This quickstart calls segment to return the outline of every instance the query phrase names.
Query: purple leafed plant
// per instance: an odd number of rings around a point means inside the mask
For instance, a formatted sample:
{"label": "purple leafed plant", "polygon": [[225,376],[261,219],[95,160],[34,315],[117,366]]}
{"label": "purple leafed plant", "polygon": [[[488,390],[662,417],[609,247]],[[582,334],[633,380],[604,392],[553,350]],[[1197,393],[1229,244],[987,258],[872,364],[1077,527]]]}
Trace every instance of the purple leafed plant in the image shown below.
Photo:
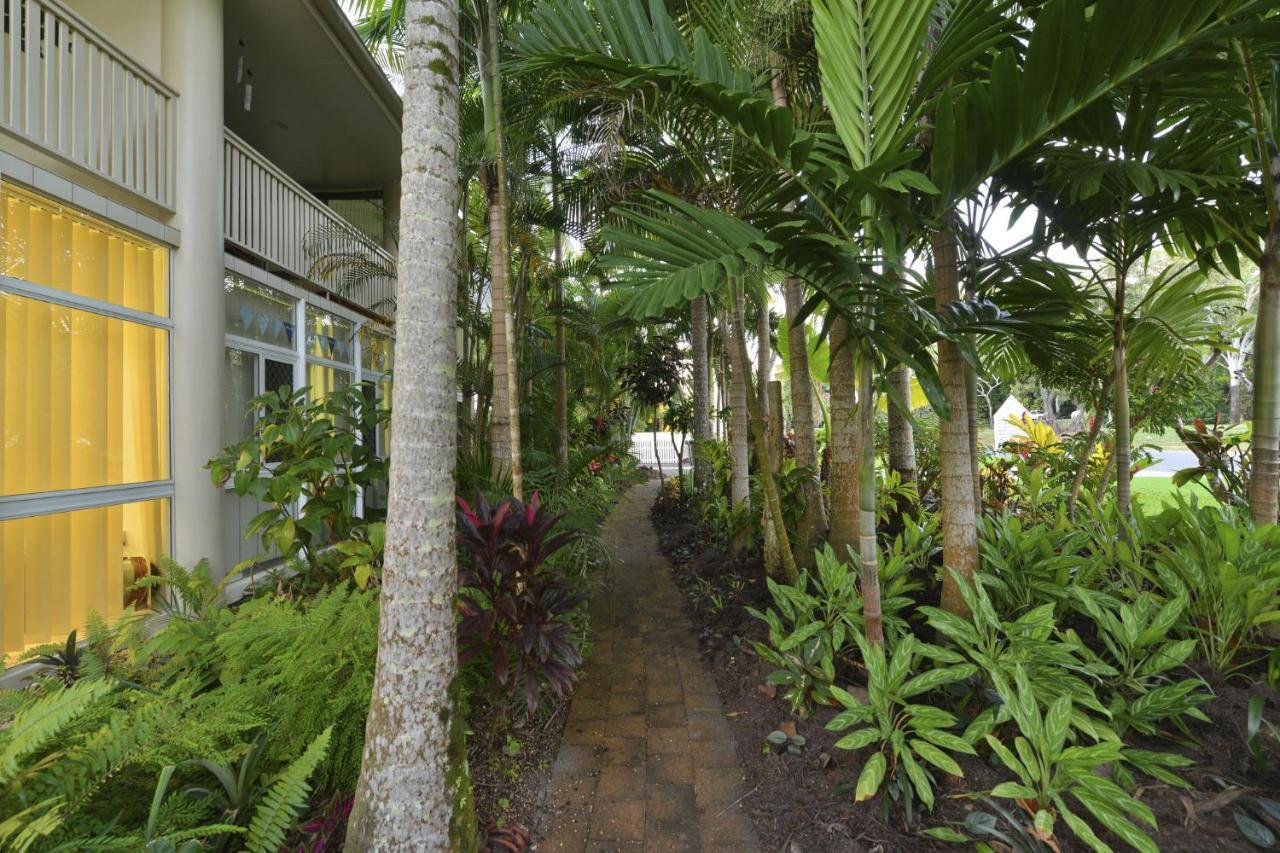
{"label": "purple leafed plant", "polygon": [[513,697],[522,693],[530,716],[537,708],[541,684],[545,682],[560,697],[572,686],[582,657],[573,637],[572,616],[585,597],[545,563],[551,555],[575,539],[575,533],[553,533],[560,517],[544,509],[536,492],[527,505],[512,497],[493,508],[481,494],[473,506],[458,498],[458,546],[465,556],[459,597],[461,664],[485,653],[492,660],[497,684]]}
{"label": "purple leafed plant", "polygon": [[328,851],[341,849],[345,839],[346,825],[354,803],[354,797],[335,794],[318,812],[299,829],[298,836],[299,840],[286,848],[296,853],[324,853]]}

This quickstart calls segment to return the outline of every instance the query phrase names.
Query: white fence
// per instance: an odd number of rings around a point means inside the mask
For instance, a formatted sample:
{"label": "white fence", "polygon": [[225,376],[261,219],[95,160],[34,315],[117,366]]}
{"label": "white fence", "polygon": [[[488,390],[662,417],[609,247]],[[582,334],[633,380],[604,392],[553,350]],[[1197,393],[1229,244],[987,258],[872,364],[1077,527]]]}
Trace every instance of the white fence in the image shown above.
{"label": "white fence", "polygon": [[89,170],[134,193],[171,210],[174,204],[174,135],[177,93],[118,49],[82,18],[57,0],[0,0],[0,127],[68,162]]}
{"label": "white fence", "polygon": [[678,447],[683,450],[683,467],[687,470],[692,468],[692,458],[693,443],[689,435],[664,432],[644,432],[632,434],[629,454],[636,458],[640,465],[657,469],[660,459],[663,470],[674,474],[679,462]]}
{"label": "white fence", "polygon": [[[396,269],[392,257],[235,134],[228,130],[224,131],[224,235],[228,241],[269,262],[375,312],[390,316],[395,280],[385,272]],[[309,247],[320,249],[313,257]]]}

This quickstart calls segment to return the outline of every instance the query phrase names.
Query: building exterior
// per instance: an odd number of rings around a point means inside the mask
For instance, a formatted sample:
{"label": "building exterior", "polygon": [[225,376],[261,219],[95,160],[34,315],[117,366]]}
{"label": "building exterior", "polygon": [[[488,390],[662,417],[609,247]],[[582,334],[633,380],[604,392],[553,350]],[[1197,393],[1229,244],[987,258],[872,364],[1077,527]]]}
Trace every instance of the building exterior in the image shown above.
{"label": "building exterior", "polygon": [[67,637],[94,610],[109,618],[121,613],[132,573],[169,555],[188,566],[205,557],[220,574],[259,550],[240,535],[258,507],[212,484],[204,463],[253,427],[244,405],[252,395],[287,384],[323,390],[371,379],[384,395],[391,366],[394,248],[399,196],[400,100],[333,0],[0,0],[0,590],[0,654]]}

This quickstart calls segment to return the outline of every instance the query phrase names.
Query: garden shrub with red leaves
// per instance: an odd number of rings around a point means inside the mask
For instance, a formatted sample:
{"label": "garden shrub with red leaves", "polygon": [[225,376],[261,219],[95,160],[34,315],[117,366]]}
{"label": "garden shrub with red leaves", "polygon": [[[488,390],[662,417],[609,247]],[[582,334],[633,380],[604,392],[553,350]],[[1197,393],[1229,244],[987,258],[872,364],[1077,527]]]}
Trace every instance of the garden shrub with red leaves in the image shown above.
{"label": "garden shrub with red leaves", "polygon": [[574,532],[553,532],[561,517],[546,510],[536,492],[527,505],[512,497],[492,508],[481,493],[473,506],[458,498],[458,545],[465,558],[461,573],[462,590],[458,597],[461,620],[459,626],[460,664],[485,654],[491,661],[498,686],[513,697],[522,695],[530,717],[537,709],[541,685],[545,682],[557,696],[563,696],[575,681],[582,654],[573,638],[573,614],[586,597],[545,563],[552,554],[575,539]]}

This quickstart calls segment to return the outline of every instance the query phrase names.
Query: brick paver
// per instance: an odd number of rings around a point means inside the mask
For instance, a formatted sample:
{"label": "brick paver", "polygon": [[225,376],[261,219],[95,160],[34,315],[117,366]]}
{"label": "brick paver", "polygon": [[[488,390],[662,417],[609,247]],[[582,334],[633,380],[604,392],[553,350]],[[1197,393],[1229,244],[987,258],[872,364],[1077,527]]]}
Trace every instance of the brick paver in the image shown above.
{"label": "brick paver", "polygon": [[697,851],[757,851],[759,847],[741,801],[747,793],[731,734],[711,675],[700,656],[698,644],[648,516],[657,492],[656,480],[632,489],[623,499],[605,526],[604,535],[617,560],[612,587],[601,592],[590,604],[594,641],[571,705],[564,738],[554,766],[544,810],[535,833],[538,851]]}

